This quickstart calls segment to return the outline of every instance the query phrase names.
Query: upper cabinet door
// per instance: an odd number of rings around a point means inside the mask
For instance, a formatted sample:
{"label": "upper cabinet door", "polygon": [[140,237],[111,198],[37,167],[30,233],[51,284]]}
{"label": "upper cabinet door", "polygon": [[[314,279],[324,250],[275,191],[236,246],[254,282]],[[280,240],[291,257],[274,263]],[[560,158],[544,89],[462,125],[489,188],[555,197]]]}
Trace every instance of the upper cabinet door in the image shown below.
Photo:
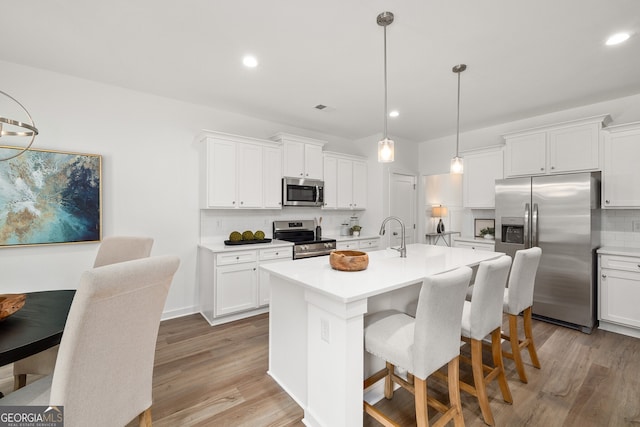
{"label": "upper cabinet door", "polygon": [[247,144],[238,144],[237,152],[238,154],[237,162],[238,196],[239,208],[258,208],[262,207],[263,182],[261,182],[263,178],[262,173],[263,168],[262,147],[257,145]]}
{"label": "upper cabinet door", "polygon": [[510,137],[506,138],[505,161],[505,176],[541,175],[546,173],[546,132],[540,132],[526,135]]}
{"label": "upper cabinet door", "polygon": [[353,163],[353,187],[353,209],[365,209],[367,204],[367,188],[368,190],[367,181],[368,178],[367,173],[367,167],[365,162],[355,161]]}
{"label": "upper cabinet door", "polygon": [[281,208],[282,204],[282,150],[278,147],[263,147],[263,191],[264,189],[263,199],[265,208]]}
{"label": "upper cabinet door", "polygon": [[640,159],[640,122],[630,124],[612,127],[605,133],[604,144],[604,164],[602,180],[603,185],[602,204],[603,208],[640,208],[640,171],[638,159]]}
{"label": "upper cabinet door", "polygon": [[463,194],[463,206],[469,208],[480,208],[495,209],[495,180],[503,178],[503,154],[502,150],[494,150],[494,151],[474,153],[464,155]]}
{"label": "upper cabinet door", "polygon": [[599,167],[599,132],[600,126],[594,123],[548,131],[548,172],[553,173],[568,172],[584,170],[597,170]]}
{"label": "upper cabinet door", "polygon": [[206,176],[206,193],[207,197],[203,207],[225,207],[232,208],[237,206],[236,191],[236,143],[224,140],[211,139],[206,141],[207,165],[205,172]]}
{"label": "upper cabinet door", "polygon": [[337,206],[340,208],[344,208],[349,209],[353,207],[352,165],[353,161],[346,159],[338,159],[337,170],[337,180],[338,184],[337,193]]}
{"label": "upper cabinet door", "polygon": [[337,208],[337,191],[338,187],[337,174],[337,158],[332,156],[325,156],[324,159],[324,203],[323,208]]}
{"label": "upper cabinet door", "polygon": [[304,166],[305,168],[305,178],[323,180],[323,163],[322,146],[318,145],[310,144],[305,144]]}
{"label": "upper cabinet door", "polygon": [[304,178],[305,172],[305,156],[304,152],[305,148],[303,143],[284,140],[283,145],[283,176],[288,177]]}

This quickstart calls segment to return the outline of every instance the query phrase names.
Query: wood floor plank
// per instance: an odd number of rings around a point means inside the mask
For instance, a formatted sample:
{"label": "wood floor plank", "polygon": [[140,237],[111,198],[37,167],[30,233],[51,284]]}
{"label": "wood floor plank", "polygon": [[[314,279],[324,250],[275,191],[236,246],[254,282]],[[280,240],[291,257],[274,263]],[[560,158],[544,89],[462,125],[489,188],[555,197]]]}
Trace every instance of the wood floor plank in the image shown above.
{"label": "wood floor plank", "polygon": [[[302,427],[303,411],[266,372],[268,368],[268,314],[213,327],[197,314],[161,322],[157,341],[153,388],[153,424],[157,427]],[[514,400],[513,406],[503,402],[499,389],[494,382],[488,388],[490,404],[497,426],[567,427],[588,426],[639,427],[640,420],[640,340],[597,329],[590,335],[558,326],[533,320],[533,332],[542,368],[533,368],[527,351],[522,354],[529,382],[523,385],[519,380],[512,360],[505,360],[505,371]],[[384,399],[375,405],[402,425],[410,427],[415,426],[413,395],[401,389],[396,391],[391,401]],[[461,396],[465,425],[469,427],[484,427],[477,399],[463,392]],[[0,391],[6,394],[12,391],[13,383],[11,365],[0,367]],[[443,381],[429,378],[428,391],[447,403],[448,397]],[[460,377],[470,381],[470,367],[461,364]],[[365,413],[364,426],[380,426],[377,422]],[[431,424],[439,416],[431,409],[429,413]],[[132,420],[127,427],[137,426],[137,420]],[[488,352],[485,361],[492,361]],[[29,382],[38,378],[30,375]]]}

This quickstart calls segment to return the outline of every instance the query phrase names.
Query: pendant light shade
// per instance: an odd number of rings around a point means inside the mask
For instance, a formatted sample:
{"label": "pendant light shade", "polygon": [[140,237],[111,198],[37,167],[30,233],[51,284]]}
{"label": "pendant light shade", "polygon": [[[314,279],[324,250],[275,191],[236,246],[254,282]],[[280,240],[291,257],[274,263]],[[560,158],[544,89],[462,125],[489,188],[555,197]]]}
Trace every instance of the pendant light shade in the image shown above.
{"label": "pendant light shade", "polygon": [[386,38],[386,27],[392,23],[394,19],[393,13],[389,12],[382,12],[377,17],[377,24],[384,28],[384,130],[383,139],[378,142],[378,162],[384,163],[393,162],[394,160],[394,141],[388,138],[387,133],[387,118],[388,114],[387,107],[387,61]]}
{"label": "pendant light shade", "polygon": [[463,159],[459,155],[459,144],[460,122],[460,73],[466,70],[467,66],[464,64],[460,64],[453,67],[452,71],[457,74],[458,80],[457,103],[457,119],[456,142],[456,153],[454,158],[452,158],[450,168],[450,173],[455,174],[463,174],[464,168]]}

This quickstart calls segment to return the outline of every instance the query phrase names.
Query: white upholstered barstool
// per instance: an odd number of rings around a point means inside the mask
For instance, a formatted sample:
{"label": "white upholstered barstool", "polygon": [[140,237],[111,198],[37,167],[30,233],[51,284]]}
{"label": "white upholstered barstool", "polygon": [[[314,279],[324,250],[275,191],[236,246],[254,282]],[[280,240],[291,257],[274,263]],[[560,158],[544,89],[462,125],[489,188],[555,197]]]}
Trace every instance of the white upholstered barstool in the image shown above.
{"label": "white upholstered barstool", "polygon": [[[510,341],[511,352],[503,350],[504,357],[514,360],[520,380],[524,383],[528,383],[521,354],[522,348],[527,348],[532,362],[533,366],[539,369],[541,366],[537,355],[532,332],[532,310],[535,279],[542,253],[541,249],[537,247],[517,251],[514,258],[508,283],[508,288],[504,290],[503,311],[507,314],[509,322],[509,334],[502,334],[503,339]],[[524,340],[519,340],[518,323],[518,317],[519,313],[523,313]]]}
{"label": "white upholstered barstool", "polygon": [[[149,257],[154,242],[154,238],[133,236],[112,236],[103,238],[94,261],[94,268],[116,263],[132,260]],[[27,375],[49,375],[53,373],[58,351],[58,345],[46,350],[15,362],[13,366],[14,384],[14,391],[25,386]]]}
{"label": "white upholstered barstool", "polygon": [[[460,333],[463,303],[471,275],[471,268],[462,267],[456,270],[431,277],[424,280],[420,291],[415,318],[399,311],[389,310],[371,314],[365,318],[364,338],[366,351],[386,361],[386,367],[364,381],[364,389],[385,378],[385,397],[390,400],[393,395],[393,384],[396,383],[414,394],[417,426],[429,426],[427,405],[431,406],[443,414],[434,425],[441,426],[452,420],[456,426],[464,426],[460,400],[459,385],[459,373]],[[449,406],[427,396],[427,377],[446,364],[448,367]],[[367,413],[386,426],[398,426],[390,418],[365,401],[364,408]],[[396,375],[395,366],[408,371],[408,381]]]}
{"label": "white upholstered barstool", "polygon": [[[480,263],[477,272],[471,301],[464,301],[461,326],[461,334],[464,341],[470,343],[471,359],[461,356],[461,360],[471,363],[473,376],[473,385],[468,384],[461,381],[460,388],[476,397],[478,401],[484,421],[489,425],[495,425],[494,420],[490,406],[486,387],[492,380],[497,379],[505,402],[512,403],[512,396],[505,376],[501,348],[501,336],[503,296],[511,263],[511,257],[503,256],[497,259]],[[493,367],[483,364],[483,339],[490,334],[493,363]]]}
{"label": "white upholstered barstool", "polygon": [[156,342],[161,316],[172,280],[180,261],[176,256],[160,256],[115,264],[84,271],[70,309],[53,374],[38,380],[0,399],[0,406],[33,405],[57,407],[64,406],[64,425],[68,427],[100,427],[123,426],[138,417],[140,426],[151,426],[152,380]]}

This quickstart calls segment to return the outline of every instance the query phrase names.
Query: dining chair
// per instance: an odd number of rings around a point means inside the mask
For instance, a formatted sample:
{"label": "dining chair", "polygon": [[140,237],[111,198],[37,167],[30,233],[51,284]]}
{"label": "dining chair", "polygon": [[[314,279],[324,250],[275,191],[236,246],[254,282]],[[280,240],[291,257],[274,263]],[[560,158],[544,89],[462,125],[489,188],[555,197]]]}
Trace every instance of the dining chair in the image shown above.
{"label": "dining chair", "polygon": [[152,380],[156,343],[160,320],[170,285],[180,262],[176,256],[160,256],[119,263],[88,270],[83,273],[68,316],[53,374],[38,380],[0,399],[0,406],[29,405],[64,407],[64,425],[68,427],[101,427],[124,426],[137,417],[141,426],[151,426]]}
{"label": "dining chair", "polygon": [[[511,351],[503,350],[504,357],[514,360],[521,383],[527,383],[528,381],[524,368],[521,352],[522,348],[527,348],[534,367],[540,369],[541,365],[538,358],[532,332],[532,309],[535,280],[542,253],[539,247],[516,251],[509,277],[508,286],[504,291],[503,304],[503,311],[507,314],[509,322],[509,335],[503,333],[502,338],[510,342]],[[518,316],[521,312],[523,316],[524,341],[519,339],[518,322]]]}
{"label": "dining chair", "polygon": [[[155,239],[149,237],[127,236],[111,236],[103,238],[94,261],[94,268],[120,262],[149,257]],[[14,384],[14,391],[26,385],[27,375],[49,375],[53,372],[58,350],[58,346],[54,346],[46,350],[15,362],[13,366]]]}
{"label": "dining chair", "polygon": [[[387,310],[365,316],[364,338],[366,351],[386,361],[386,367],[365,380],[364,385],[365,389],[385,378],[385,398],[392,399],[394,390],[394,382],[414,394],[417,426],[429,426],[428,405],[442,413],[435,425],[443,425],[452,420],[456,426],[464,426],[460,397],[459,378],[460,332],[464,299],[471,275],[471,269],[467,266],[455,270],[427,278],[423,281],[419,295],[415,318],[397,310]],[[449,406],[427,395],[427,378],[445,364],[448,368],[448,378]],[[395,426],[399,425],[365,400],[363,410],[385,426]],[[395,367],[407,370],[407,381],[396,374]]]}
{"label": "dining chair", "polygon": [[[512,396],[505,376],[501,345],[502,309],[504,292],[511,265],[511,257],[506,255],[496,259],[479,263],[471,301],[465,301],[462,314],[461,331],[462,340],[470,344],[470,358],[460,356],[460,360],[471,364],[473,377],[473,385],[460,381],[460,390],[470,393],[477,398],[485,424],[491,425],[495,424],[487,393],[487,384],[497,378],[504,402],[513,403]],[[483,364],[483,340],[490,335],[493,366]]]}

